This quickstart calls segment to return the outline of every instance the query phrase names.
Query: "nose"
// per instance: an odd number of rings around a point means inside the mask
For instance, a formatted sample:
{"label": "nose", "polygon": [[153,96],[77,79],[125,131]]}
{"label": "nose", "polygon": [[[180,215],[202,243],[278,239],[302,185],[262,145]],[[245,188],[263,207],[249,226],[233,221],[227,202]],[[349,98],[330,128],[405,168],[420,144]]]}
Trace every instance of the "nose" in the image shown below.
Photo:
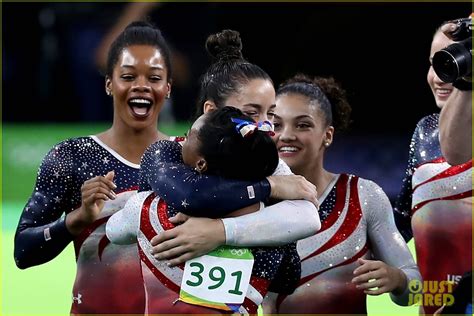
{"label": "nose", "polygon": [[267,114],[265,113],[260,113],[257,119],[258,122],[269,121],[271,121],[268,118]]}
{"label": "nose", "polygon": [[283,142],[290,142],[296,140],[296,136],[293,130],[290,126],[286,126],[282,128],[281,128],[279,132],[279,140]]}
{"label": "nose", "polygon": [[147,79],[141,76],[140,76],[138,77],[137,77],[133,84],[132,89],[133,92],[151,92],[151,88]]}
{"label": "nose", "polygon": [[432,66],[430,67],[430,71],[433,77],[433,82],[439,85],[440,85],[447,84],[439,78],[434,70]]}

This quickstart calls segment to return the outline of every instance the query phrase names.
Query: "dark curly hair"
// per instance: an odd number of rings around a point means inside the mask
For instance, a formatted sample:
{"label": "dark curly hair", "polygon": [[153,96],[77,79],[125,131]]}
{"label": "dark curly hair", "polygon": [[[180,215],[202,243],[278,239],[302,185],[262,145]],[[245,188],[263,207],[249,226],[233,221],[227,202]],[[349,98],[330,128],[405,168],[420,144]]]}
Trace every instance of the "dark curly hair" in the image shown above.
{"label": "dark curly hair", "polygon": [[215,174],[220,176],[237,179],[248,180],[260,180],[272,174],[275,170],[278,164],[279,159],[277,149],[275,144],[268,133],[256,129],[251,135],[244,137],[236,130],[236,123],[232,122],[232,118],[242,119],[253,123],[252,118],[244,114],[238,109],[230,106],[226,106],[206,114],[204,125],[199,130],[197,136],[200,142],[199,150],[201,154],[207,161],[207,173]]}
{"label": "dark curly hair", "polygon": [[167,81],[170,82],[172,77],[172,70],[170,52],[169,47],[160,30],[151,23],[144,21],[136,21],[130,23],[114,41],[111,45],[108,54],[106,70],[106,74],[108,77],[112,77],[113,69],[117,62],[123,50],[124,49],[130,46],[137,45],[147,45],[155,47],[160,51],[163,56],[167,70]]}
{"label": "dark curly hair", "polygon": [[226,99],[232,95],[239,92],[239,89],[245,84],[254,79],[263,79],[272,82],[270,76],[260,67],[245,60],[242,54],[242,43],[239,32],[232,30],[224,30],[218,33],[210,35],[207,39],[205,46],[208,53],[213,60],[213,63],[201,77],[200,82],[200,90],[197,102],[196,118],[203,114],[203,105],[208,100],[214,102],[217,108],[223,107]]}
{"label": "dark curly hair", "polygon": [[325,118],[326,126],[333,125],[336,131],[346,131],[351,123],[350,116],[352,109],[348,101],[346,92],[341,86],[333,77],[316,77],[312,78],[304,74],[297,74],[284,82],[280,85],[277,91],[277,96],[285,94],[298,94],[307,97],[309,101],[317,104],[324,114]]}

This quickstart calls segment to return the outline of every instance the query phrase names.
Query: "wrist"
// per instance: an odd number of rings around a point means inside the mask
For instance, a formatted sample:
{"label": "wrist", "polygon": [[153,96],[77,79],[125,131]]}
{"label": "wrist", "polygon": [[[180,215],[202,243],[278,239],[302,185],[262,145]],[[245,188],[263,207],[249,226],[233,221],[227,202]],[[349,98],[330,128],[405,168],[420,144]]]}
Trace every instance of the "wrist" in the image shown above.
{"label": "wrist", "polygon": [[400,269],[394,268],[397,276],[397,281],[398,279],[397,285],[393,291],[392,289],[392,293],[397,296],[403,294],[407,286],[407,278],[404,272]]}
{"label": "wrist", "polygon": [[216,239],[215,241],[218,246],[227,244],[226,243],[226,236],[225,227],[223,221],[220,219],[214,219],[214,220],[216,227],[216,232],[215,237],[216,235]]}
{"label": "wrist", "polygon": [[275,191],[277,190],[275,188],[276,184],[274,178],[274,176],[268,176],[266,179],[268,182],[270,188],[270,192],[269,197],[271,198],[275,198],[277,195]]}
{"label": "wrist", "polygon": [[80,234],[84,229],[87,226],[92,222],[83,216],[84,212],[82,210],[82,205],[81,207],[69,213],[65,216],[65,225],[70,234],[74,236],[76,236]]}

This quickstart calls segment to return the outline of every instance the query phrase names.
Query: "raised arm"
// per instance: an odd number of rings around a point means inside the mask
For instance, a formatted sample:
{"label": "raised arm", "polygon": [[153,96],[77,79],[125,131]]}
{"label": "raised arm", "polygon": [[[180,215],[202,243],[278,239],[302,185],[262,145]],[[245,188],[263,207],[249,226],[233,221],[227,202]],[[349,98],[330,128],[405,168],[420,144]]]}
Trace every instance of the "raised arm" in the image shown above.
{"label": "raised arm", "polygon": [[167,141],[159,141],[148,148],[142,159],[141,165],[140,190],[147,189],[147,185],[171,206],[189,215],[196,216],[204,216],[214,218],[222,217],[233,211],[253,204],[260,201],[266,201],[270,195],[270,184],[267,179],[257,182],[232,180],[214,176],[201,175],[192,168],[184,165],[181,156],[181,147],[177,142]]}
{"label": "raised arm", "polygon": [[[441,111],[439,121],[439,127],[440,131],[439,135],[442,153],[448,163],[452,165],[458,165],[467,162],[472,159],[472,101],[472,71],[466,76],[458,79],[452,84],[455,88],[446,102]],[[448,23],[441,26],[441,31],[449,38],[453,39],[453,32],[459,27],[454,23]],[[471,14],[471,24],[473,14]]]}
{"label": "raised arm", "polygon": [[[406,243],[396,228],[393,216],[392,209],[389,199],[380,187],[371,181],[360,179],[360,187],[365,188],[359,192],[359,196],[363,209],[364,215],[366,215],[369,238],[375,258],[379,261],[359,259],[360,267],[356,269],[357,272],[366,269],[365,276],[375,279],[376,283],[370,282],[366,282],[364,286],[368,285],[366,293],[370,295],[378,295],[386,292],[390,292],[392,301],[399,305],[408,305],[408,298],[409,290],[408,285],[410,281],[415,279],[421,281],[421,276],[413,258]],[[371,288],[377,286],[379,290],[368,290]]]}
{"label": "raised arm", "polygon": [[[151,241],[154,247],[152,252],[156,258],[169,260],[170,265],[176,265],[195,257],[202,255],[223,244],[242,246],[270,246],[281,245],[307,237],[317,232],[321,226],[318,212],[314,203],[304,200],[287,200],[265,208],[257,212],[233,218],[226,218],[222,220],[191,217],[181,225],[158,235]],[[300,176],[289,175],[291,169],[281,160],[276,175],[272,177],[272,189],[280,195],[274,198],[298,199],[307,198],[316,202],[317,191],[315,186]],[[177,224],[181,219],[175,219]]]}
{"label": "raised arm", "polygon": [[71,211],[74,207],[70,202],[72,182],[71,170],[72,162],[70,149],[67,143],[63,143],[54,147],[44,158],[38,172],[35,185],[35,189],[25,206],[22,213],[16,230],[14,246],[14,255],[17,266],[22,269],[47,262],[56,257],[75,237],[67,230],[64,214]]}

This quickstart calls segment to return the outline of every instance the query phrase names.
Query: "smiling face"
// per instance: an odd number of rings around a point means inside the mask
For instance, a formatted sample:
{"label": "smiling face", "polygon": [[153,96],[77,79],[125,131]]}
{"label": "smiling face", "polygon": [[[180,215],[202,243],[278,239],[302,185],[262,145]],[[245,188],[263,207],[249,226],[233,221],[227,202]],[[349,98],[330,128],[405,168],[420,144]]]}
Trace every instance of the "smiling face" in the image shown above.
{"label": "smiling face", "polygon": [[266,120],[273,121],[274,112],[276,107],[275,102],[275,90],[271,81],[263,79],[252,79],[241,87],[237,92],[230,96],[225,101],[224,106],[232,106],[242,111],[242,112],[256,121],[264,121]]}
{"label": "smiling face", "polygon": [[277,105],[275,113],[274,125],[275,131],[274,141],[276,142],[279,155],[288,165],[294,173],[305,176],[311,172],[316,168],[322,168],[323,155],[326,145],[331,143],[334,130],[333,126],[326,126],[324,115],[320,109],[318,104],[309,101],[308,97],[293,93],[279,95],[276,101]]}
{"label": "smiling face", "polygon": [[453,43],[454,42],[444,35],[441,31],[437,31],[433,39],[429,58],[430,62],[430,67],[427,76],[427,81],[430,87],[435,98],[435,102],[439,108],[443,107],[453,90],[452,84],[443,82],[436,74],[433,68],[432,63],[433,55],[438,51]]}
{"label": "smiling face", "polygon": [[167,94],[170,92],[171,86],[168,80],[168,73],[164,58],[159,49],[155,47],[146,45],[133,45],[123,49],[121,54],[113,69],[112,78],[106,78],[106,89],[112,93],[114,104],[114,124],[122,124],[135,129],[143,129],[147,127],[151,127],[156,128],[156,124]]}

